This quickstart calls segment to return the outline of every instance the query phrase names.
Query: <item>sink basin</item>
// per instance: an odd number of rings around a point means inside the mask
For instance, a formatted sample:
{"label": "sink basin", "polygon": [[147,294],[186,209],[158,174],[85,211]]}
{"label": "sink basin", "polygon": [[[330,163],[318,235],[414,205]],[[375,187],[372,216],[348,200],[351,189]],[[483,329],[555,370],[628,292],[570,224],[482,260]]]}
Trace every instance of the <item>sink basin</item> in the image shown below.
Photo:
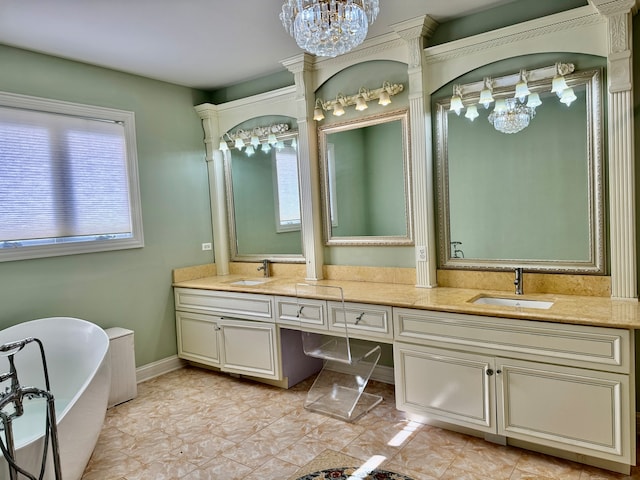
{"label": "sink basin", "polygon": [[243,280],[239,280],[231,282],[230,285],[247,286],[252,286],[259,285],[265,283],[269,281],[269,279],[241,279]]}
{"label": "sink basin", "polygon": [[472,301],[475,304],[479,304],[499,306],[540,309],[549,309],[554,303],[550,301],[510,298],[482,296]]}

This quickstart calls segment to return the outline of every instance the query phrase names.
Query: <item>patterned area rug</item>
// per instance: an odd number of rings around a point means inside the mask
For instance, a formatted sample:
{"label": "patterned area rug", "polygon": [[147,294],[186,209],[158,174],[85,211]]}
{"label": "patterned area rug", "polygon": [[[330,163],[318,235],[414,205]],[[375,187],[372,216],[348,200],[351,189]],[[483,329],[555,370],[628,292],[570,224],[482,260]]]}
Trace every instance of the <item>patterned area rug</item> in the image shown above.
{"label": "patterned area rug", "polygon": [[376,469],[370,472],[363,472],[354,467],[343,467],[339,468],[335,468],[327,469],[310,473],[298,478],[298,480],[412,480],[411,478],[404,475],[383,470]]}

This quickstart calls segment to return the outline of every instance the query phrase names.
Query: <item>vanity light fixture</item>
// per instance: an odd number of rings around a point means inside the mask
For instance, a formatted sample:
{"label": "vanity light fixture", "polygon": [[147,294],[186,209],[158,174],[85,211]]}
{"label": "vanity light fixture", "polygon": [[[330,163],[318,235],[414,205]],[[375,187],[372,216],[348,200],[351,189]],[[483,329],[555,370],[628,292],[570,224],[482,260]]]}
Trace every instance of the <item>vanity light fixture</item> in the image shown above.
{"label": "vanity light fixture", "polygon": [[338,117],[344,115],[345,113],[344,106],[345,98],[343,94],[338,94],[338,95],[333,106],[333,115]]}
{"label": "vanity light fixture", "polygon": [[357,111],[362,111],[368,108],[368,102],[378,99],[379,105],[386,106],[391,103],[391,97],[403,91],[404,87],[402,84],[395,84],[385,81],[381,87],[377,89],[371,90],[361,86],[357,94],[349,95],[338,94],[335,100],[325,101],[319,98],[316,99],[313,118],[316,122],[325,119],[323,111],[327,111],[332,110],[334,116],[342,116],[345,112],[344,108],[353,105]]}
{"label": "vanity light fixture", "polygon": [[483,87],[480,93],[479,103],[484,106],[485,109],[488,109],[490,104],[494,102],[494,99],[492,94],[493,88],[493,83],[490,77],[485,77],[483,81]]}
{"label": "vanity light fixture", "polygon": [[253,156],[259,149],[265,154],[270,152],[272,148],[281,149],[285,147],[285,140],[290,141],[290,145],[295,149],[297,148],[297,142],[295,137],[296,131],[288,129],[290,125],[283,123],[266,126],[256,127],[249,131],[239,129],[234,132],[226,132],[221,138],[219,150],[223,151],[227,151],[233,148],[242,151],[243,147],[247,156]]}
{"label": "vanity light fixture", "polygon": [[450,111],[454,111],[458,116],[464,107],[462,100],[462,91],[460,85],[453,85],[453,94],[451,99]]}
{"label": "vanity light fixture", "polygon": [[472,121],[479,116],[476,105],[473,104],[468,106],[466,110],[465,117],[466,118]]}
{"label": "vanity light fixture", "polygon": [[363,88],[365,87],[361,87],[359,92],[355,99],[356,101],[355,110],[359,111],[363,111],[367,109],[368,105],[365,99],[364,100],[363,92],[366,93],[366,89]]}
{"label": "vanity light fixture", "polygon": [[526,97],[531,93],[528,87],[525,70],[520,70],[520,79],[515,87],[515,97],[522,103]]}
{"label": "vanity light fixture", "polygon": [[[509,134],[517,133],[527,127],[536,114],[536,108],[542,104],[540,96],[542,80],[551,80],[551,92],[556,93],[562,103],[568,106],[577,99],[574,90],[567,83],[565,76],[573,72],[575,68],[573,64],[567,63],[556,63],[555,65],[528,71],[522,69],[519,73],[496,78],[485,77],[482,82],[462,85],[454,84],[449,109],[458,115],[466,105],[465,117],[472,121],[479,116],[476,104],[480,104],[488,108],[491,103],[495,102],[494,109],[488,116],[489,121],[497,131]],[[506,97],[508,91],[513,92],[513,97]],[[531,81],[533,90],[528,86]]]}
{"label": "vanity light fixture", "polygon": [[556,93],[559,98],[562,94],[568,87],[566,82],[565,75],[572,72],[573,68],[569,70],[566,65],[571,65],[572,68],[574,66],[570,64],[555,63],[555,74],[552,80],[552,87],[551,92]]}
{"label": "vanity light fixture", "polygon": [[325,118],[321,99],[317,98],[319,99],[316,99],[313,117],[313,120],[317,121],[321,121]]}

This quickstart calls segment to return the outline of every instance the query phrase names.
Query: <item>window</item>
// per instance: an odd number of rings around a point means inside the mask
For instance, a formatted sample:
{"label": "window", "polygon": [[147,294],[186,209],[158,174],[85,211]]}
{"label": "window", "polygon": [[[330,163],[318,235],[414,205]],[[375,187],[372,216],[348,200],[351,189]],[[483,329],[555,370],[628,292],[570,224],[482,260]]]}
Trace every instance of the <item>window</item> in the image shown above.
{"label": "window", "polygon": [[276,210],[276,222],[277,232],[283,232],[299,230],[301,225],[300,202],[298,183],[297,152],[295,148],[288,145],[282,148],[273,148],[275,175],[274,173]]}
{"label": "window", "polygon": [[4,261],[142,247],[143,237],[138,182],[134,119],[134,113],[11,94],[0,93],[0,261]]}

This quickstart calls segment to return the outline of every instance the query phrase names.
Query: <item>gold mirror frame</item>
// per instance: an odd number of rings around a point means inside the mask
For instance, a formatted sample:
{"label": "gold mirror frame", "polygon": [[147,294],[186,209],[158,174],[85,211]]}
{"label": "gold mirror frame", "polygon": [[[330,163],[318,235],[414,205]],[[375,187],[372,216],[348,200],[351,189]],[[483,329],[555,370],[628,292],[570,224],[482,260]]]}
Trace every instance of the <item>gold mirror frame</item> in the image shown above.
{"label": "gold mirror frame", "polygon": [[[412,184],[410,154],[410,136],[408,124],[408,108],[396,111],[340,123],[336,123],[320,126],[318,130],[320,167],[321,177],[321,195],[323,210],[323,227],[326,246],[341,245],[369,245],[384,246],[413,245],[412,196],[411,188]],[[402,156],[404,203],[405,235],[370,236],[339,236],[333,235],[331,195],[331,177],[329,169],[329,148],[328,135],[388,123],[400,120],[402,135],[400,143],[402,151],[398,154]]]}
{"label": "gold mirror frame", "polygon": [[[448,120],[450,100],[436,102],[436,156],[438,233],[438,252],[439,268],[446,269],[490,270],[507,270],[517,267],[523,267],[528,270],[555,273],[606,274],[603,186],[602,133],[603,126],[602,113],[601,70],[587,70],[564,76],[569,86],[586,85],[586,108],[587,116],[585,120],[587,144],[586,149],[587,154],[586,163],[588,183],[588,204],[589,258],[583,261],[555,259],[536,260],[512,258],[486,259],[480,258],[455,258],[452,253],[449,193]],[[551,79],[528,84],[532,91],[536,88],[550,90]],[[493,93],[513,95],[515,89],[511,88]],[[471,101],[477,102],[479,94],[470,96]]]}

